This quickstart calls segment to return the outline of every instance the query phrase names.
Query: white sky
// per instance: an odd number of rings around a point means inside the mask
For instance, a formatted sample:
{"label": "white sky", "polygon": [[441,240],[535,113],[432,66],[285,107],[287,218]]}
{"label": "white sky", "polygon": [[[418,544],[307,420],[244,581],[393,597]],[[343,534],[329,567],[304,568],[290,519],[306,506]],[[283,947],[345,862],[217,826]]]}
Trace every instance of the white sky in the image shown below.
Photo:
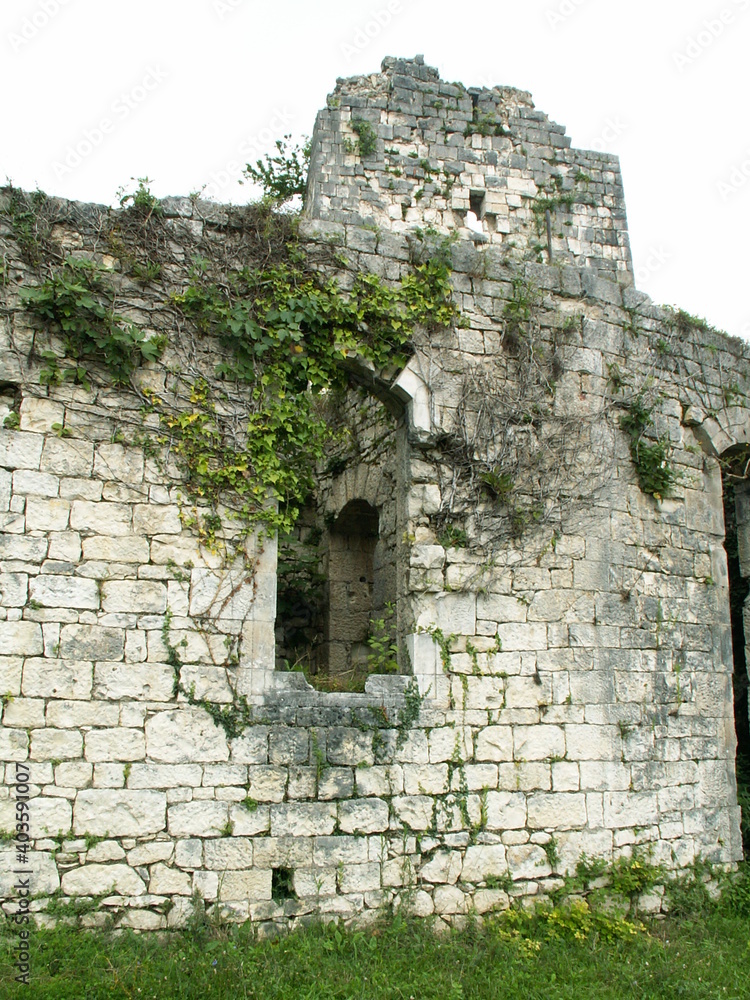
{"label": "white sky", "polygon": [[4,0],[0,14],[0,78],[3,106],[0,139],[0,173],[19,186],[86,201],[110,203],[131,178],[149,176],[156,195],[187,194],[204,186],[219,201],[247,202],[252,190],[238,184],[243,164],[272,148],[274,138],[290,131],[296,137],[311,133],[315,116],[338,77],[378,71],[384,55],[413,57],[418,52],[447,79],[473,85],[507,84],[531,91],[538,107],[567,128],[575,147],[605,149],[621,157],[638,285],[658,302],[678,305],[750,341],[750,114],[750,0],[382,0],[45,0]]}

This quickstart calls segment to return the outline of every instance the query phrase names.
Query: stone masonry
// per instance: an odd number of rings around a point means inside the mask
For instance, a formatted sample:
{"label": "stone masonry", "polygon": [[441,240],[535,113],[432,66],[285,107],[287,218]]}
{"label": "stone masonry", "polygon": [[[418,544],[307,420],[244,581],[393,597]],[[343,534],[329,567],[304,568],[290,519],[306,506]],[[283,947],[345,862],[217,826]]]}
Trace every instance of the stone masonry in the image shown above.
{"label": "stone masonry", "polygon": [[[403,370],[379,372],[352,359],[352,386],[342,411],[357,448],[337,452],[321,473],[311,516],[322,529],[337,630],[348,599],[379,617],[387,601],[395,607],[401,674],[369,676],[364,693],[314,691],[301,674],[275,668],[277,541],[254,535],[229,565],[203,543],[189,516],[177,466],[156,459],[135,435],[120,432],[125,414],[137,425],[143,397],[121,387],[46,384],[31,351],[35,337],[56,337],[32,324],[17,291],[30,278],[11,227],[1,220],[3,306],[0,315],[2,415],[19,414],[0,433],[0,757],[7,777],[0,791],[0,830],[15,835],[15,763],[31,769],[32,908],[41,923],[56,919],[49,900],[94,899],[82,922],[148,929],[182,926],[197,906],[268,928],[310,916],[365,920],[392,904],[451,923],[474,909],[481,914],[550,889],[582,854],[610,859],[637,850],[674,869],[702,856],[727,865],[742,857],[734,769],[733,668],[720,458],[750,447],[748,346],[705,327],[690,327],[634,288],[620,169],[614,156],[572,149],[563,129],[535,110],[529,95],[509,88],[469,89],[445,82],[419,58],[385,61],[381,74],[339,81],[316,123],[303,230],[308,246],[334,243],[351,268],[396,281],[410,271],[420,247],[447,237],[455,301],[464,320],[453,329],[414,332],[414,352]],[[677,479],[668,497],[642,491],[621,418],[633,398],[652,401],[654,439],[664,439]],[[228,210],[189,199],[166,199],[161,205],[176,244],[189,254],[205,234],[229,232]],[[184,687],[220,707],[244,696],[253,718],[236,736],[174,689],[176,649]],[[124,305],[145,327],[178,337],[167,307],[148,286],[123,290]],[[70,219],[96,219],[96,206],[61,207],[58,236],[73,254],[98,254],[92,229]],[[135,373],[139,390],[164,391],[169,377],[170,352]],[[0,888],[11,907],[14,849],[0,849]],[[197,349],[215,364],[222,350],[208,338]],[[367,525],[372,545],[355,540],[357,517]],[[512,397],[517,414],[491,409]],[[360,621],[347,647],[365,642]],[[461,450],[466,476],[452,475]]]}

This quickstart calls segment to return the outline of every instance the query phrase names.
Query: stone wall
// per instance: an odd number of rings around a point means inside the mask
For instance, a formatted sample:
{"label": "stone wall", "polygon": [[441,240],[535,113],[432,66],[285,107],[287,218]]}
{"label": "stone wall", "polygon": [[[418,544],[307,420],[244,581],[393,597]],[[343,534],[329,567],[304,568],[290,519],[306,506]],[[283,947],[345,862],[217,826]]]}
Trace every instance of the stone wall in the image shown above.
{"label": "stone wall", "polygon": [[[334,521],[350,501],[365,501],[379,511],[396,569],[401,676],[370,676],[364,693],[316,692],[299,673],[274,670],[276,541],[253,535],[229,562],[203,542],[177,464],[138,443],[144,391],[168,392],[179,346],[190,340],[159,293],[123,283],[123,307],[172,342],[161,361],[141,366],[131,389],[44,384],[32,340],[55,344],[55,333],[31,322],[17,289],[32,278],[11,225],[4,228],[3,397],[19,426],[0,431],[0,688],[4,695],[0,749],[5,768],[0,828],[14,832],[16,762],[30,767],[33,908],[41,922],[55,919],[49,902],[95,897],[84,923],[153,928],[180,926],[203,903],[229,918],[288,924],[307,914],[364,918],[390,903],[447,920],[508,905],[510,897],[542,894],[584,853],[609,859],[637,850],[670,867],[688,866],[698,856],[729,864],[741,856],[735,782],[731,642],[719,457],[748,446],[747,346],[653,304],[633,287],[619,174],[615,158],[578,151],[516,90],[463,91],[417,61],[386,61],[382,75],[341,82],[316,126],[305,235],[309,249],[334,242],[350,268],[399,280],[426,251],[417,224],[459,235],[448,248],[462,324],[453,329],[414,332],[414,352],[403,370],[379,372],[353,362],[353,379],[389,406],[394,447],[373,465],[352,455],[321,470],[316,509]],[[664,440],[677,479],[668,497],[643,492],[621,421],[637,401],[648,402],[653,420],[648,441]],[[195,241],[233,239],[229,212],[183,199],[162,205],[176,248],[192,253]],[[95,210],[62,206],[60,237],[74,252],[96,254]],[[362,406],[353,385],[340,418],[372,445],[372,406]],[[378,137],[373,155],[359,155],[351,122],[362,117]],[[463,224],[475,191],[484,191],[484,239]],[[195,348],[196,371],[221,359],[221,349],[207,337]],[[12,907],[13,848],[2,850],[2,891]],[[241,714],[222,719],[193,703],[202,699]]]}

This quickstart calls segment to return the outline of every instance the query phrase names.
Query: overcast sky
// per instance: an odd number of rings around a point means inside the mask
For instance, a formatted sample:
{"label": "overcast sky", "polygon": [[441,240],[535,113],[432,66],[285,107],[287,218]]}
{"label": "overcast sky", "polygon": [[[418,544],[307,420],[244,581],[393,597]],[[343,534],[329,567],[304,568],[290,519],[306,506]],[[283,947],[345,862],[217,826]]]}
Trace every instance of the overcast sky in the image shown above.
{"label": "overcast sky", "polygon": [[605,150],[621,157],[638,286],[662,303],[678,305],[750,341],[750,114],[750,0],[455,0],[169,0],[4,0],[0,14],[0,77],[4,97],[0,143],[0,174],[22,187],[82,200],[110,203],[131,178],[150,177],[155,194],[188,194],[203,188],[218,201],[246,202],[253,192],[238,183],[243,165],[271,148],[276,137],[288,132],[297,137],[311,134],[315,116],[338,77],[378,71],[383,55],[424,56],[445,78],[468,86],[506,84],[531,91],[537,107],[566,127],[575,147]]}

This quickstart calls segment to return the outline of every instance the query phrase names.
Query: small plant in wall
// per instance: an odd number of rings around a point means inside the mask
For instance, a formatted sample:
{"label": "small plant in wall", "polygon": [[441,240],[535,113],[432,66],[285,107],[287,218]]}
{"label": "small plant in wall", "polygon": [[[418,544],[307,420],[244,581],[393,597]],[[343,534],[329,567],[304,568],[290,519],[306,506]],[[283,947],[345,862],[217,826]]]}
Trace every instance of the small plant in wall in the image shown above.
{"label": "small plant in wall", "polygon": [[680,477],[670,462],[671,448],[666,436],[652,437],[654,405],[647,399],[646,390],[642,389],[639,393],[623,404],[627,412],[620,418],[620,427],[629,436],[630,452],[638,478],[639,485],[642,491],[652,496],[658,501],[669,495]]}

